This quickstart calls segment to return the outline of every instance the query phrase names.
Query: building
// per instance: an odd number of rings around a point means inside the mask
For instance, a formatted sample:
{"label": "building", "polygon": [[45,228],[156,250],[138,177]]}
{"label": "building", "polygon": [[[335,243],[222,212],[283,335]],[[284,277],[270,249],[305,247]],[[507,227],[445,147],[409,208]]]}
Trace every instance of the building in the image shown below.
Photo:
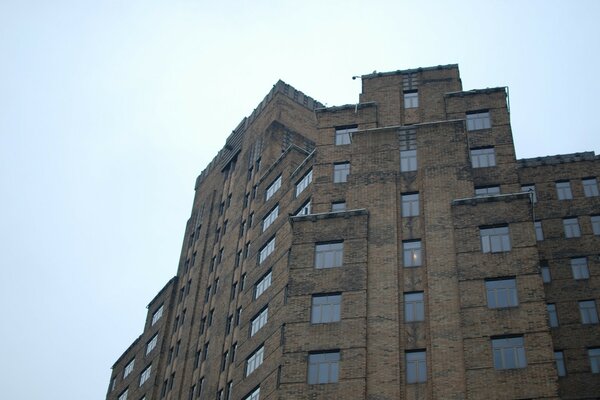
{"label": "building", "polygon": [[187,226],[177,273],[149,304],[144,332],[113,365],[107,400],[207,399],[261,400],[268,399],[587,399],[600,397],[600,326],[597,319],[600,296],[600,201],[597,178],[600,173],[600,158],[591,152],[516,160],[506,88],[463,91],[457,64],[363,75],[360,103],[328,108],[280,80],[249,117],[242,119],[220,152],[196,180],[193,208]]}

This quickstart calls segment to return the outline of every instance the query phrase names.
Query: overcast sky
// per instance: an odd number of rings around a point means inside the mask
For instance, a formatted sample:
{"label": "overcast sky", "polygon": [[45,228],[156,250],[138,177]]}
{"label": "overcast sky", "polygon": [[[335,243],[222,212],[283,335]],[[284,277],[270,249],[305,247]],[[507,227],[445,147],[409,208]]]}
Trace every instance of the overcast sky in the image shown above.
{"label": "overcast sky", "polygon": [[361,85],[352,75],[455,63],[459,64],[464,90],[508,85],[516,151],[519,158],[600,150],[600,137],[594,115],[598,112],[600,16],[600,1],[323,1],[77,0],[0,0],[0,300],[4,310],[0,331],[0,381],[4,400],[104,399],[112,364],[142,331],[148,302],[176,271],[186,221],[191,211],[194,181],[244,116],[249,115],[279,78],[329,106],[358,102]]}

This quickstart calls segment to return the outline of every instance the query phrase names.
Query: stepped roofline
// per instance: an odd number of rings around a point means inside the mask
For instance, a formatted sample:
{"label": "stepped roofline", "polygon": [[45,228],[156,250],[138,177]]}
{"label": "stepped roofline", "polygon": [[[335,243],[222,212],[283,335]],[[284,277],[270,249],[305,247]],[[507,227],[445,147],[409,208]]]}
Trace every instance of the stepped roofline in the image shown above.
{"label": "stepped roofline", "polygon": [[573,162],[586,161],[591,161],[600,160],[600,155],[596,156],[594,151],[590,151],[586,152],[575,153],[565,154],[561,154],[541,157],[527,158],[517,160],[520,167],[533,167],[547,165],[554,165]]}
{"label": "stepped roofline", "polygon": [[437,70],[448,69],[458,69],[458,64],[448,64],[446,65],[441,65],[429,67],[423,67],[403,70],[399,70],[387,72],[378,72],[374,71],[373,73],[369,74],[362,75],[360,79],[369,79],[387,76],[415,73],[425,71]]}

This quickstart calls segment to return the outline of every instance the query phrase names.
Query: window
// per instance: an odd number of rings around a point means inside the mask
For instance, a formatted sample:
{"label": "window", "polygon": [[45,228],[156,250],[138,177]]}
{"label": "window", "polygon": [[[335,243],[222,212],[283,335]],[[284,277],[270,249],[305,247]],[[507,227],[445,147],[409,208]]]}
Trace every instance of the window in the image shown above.
{"label": "window", "polygon": [[556,186],[558,200],[569,200],[573,198],[570,183],[569,181],[558,181],[560,182],[555,182],[555,188]]}
{"label": "window", "polygon": [[277,191],[281,186],[282,180],[282,179],[280,174],[266,190],[265,202],[266,201],[268,201]]}
{"label": "window", "polygon": [[570,260],[573,277],[576,280],[582,280],[589,279],[590,275],[587,263],[587,258],[583,257],[573,258]]}
{"label": "window", "polygon": [[470,152],[471,156],[472,168],[478,168],[491,167],[496,166],[495,150],[492,146],[487,148],[473,149]]}
{"label": "window", "polygon": [[235,357],[237,349],[237,342],[232,344],[230,354],[231,354],[230,359],[230,363],[234,363],[235,359]]}
{"label": "window", "polygon": [[140,376],[139,384],[140,388],[150,377],[152,368],[152,365],[150,365],[144,369],[141,373]]}
{"label": "window", "polygon": [[259,387],[255,389],[242,400],[259,400],[260,398],[260,387]]}
{"label": "window", "polygon": [[578,220],[577,218],[566,218],[564,219],[563,220],[563,224],[565,236],[567,238],[571,238],[580,237],[581,233],[579,225]]}
{"label": "window", "polygon": [[535,221],[534,224],[535,231],[536,241],[542,241],[544,240],[544,236],[542,226],[542,222],[540,221]]}
{"label": "window", "polygon": [[345,211],[346,209],[346,202],[344,201],[341,201],[337,202],[333,202],[331,206],[331,211],[334,212],[338,212]]}
{"label": "window", "polygon": [[256,315],[251,321],[251,329],[250,334],[251,338],[253,336],[267,323],[268,319],[268,307],[266,307]]}
{"label": "window", "polygon": [[229,315],[226,320],[226,328],[225,332],[227,336],[229,334],[231,333],[231,329],[233,325],[233,315]]}
{"label": "window", "polygon": [[295,216],[298,216],[307,215],[311,213],[311,200],[309,199],[308,201],[304,203],[296,213]]}
{"label": "window", "polygon": [[342,127],[336,128],[335,135],[335,146],[351,144],[352,138],[352,134],[358,130],[357,126],[350,126],[346,127]]}
{"label": "window", "polygon": [[111,392],[115,389],[116,385],[116,381],[117,379],[118,378],[114,377],[111,379],[110,388],[110,392]]}
{"label": "window", "polygon": [[484,187],[476,187],[475,190],[475,196],[478,197],[490,196],[499,195],[500,193],[500,187],[498,186],[488,186]]}
{"label": "window", "polygon": [[552,279],[551,278],[551,274],[549,266],[548,267],[547,262],[542,262],[542,264],[540,266],[540,272],[542,277],[543,283],[550,283]]}
{"label": "window", "polygon": [[595,300],[587,300],[583,301],[578,301],[581,318],[582,324],[596,324],[599,322],[598,317]]}
{"label": "window", "polygon": [[554,328],[559,326],[559,322],[557,312],[556,305],[554,304],[547,304],[547,309],[549,320],[549,326]]}
{"label": "window", "polygon": [[203,356],[203,360],[206,360],[208,355],[209,347],[209,342],[207,342],[204,344],[203,353],[202,351]]}
{"label": "window", "polygon": [[422,265],[422,261],[421,240],[415,241],[407,241],[403,242],[403,255],[404,267],[417,267]]}
{"label": "window", "polygon": [[404,108],[406,109],[413,108],[417,108],[418,106],[418,91],[416,90],[407,90],[409,91],[404,91]]}
{"label": "window", "polygon": [[485,284],[486,288],[488,307],[491,308],[501,308],[514,307],[518,306],[516,283],[516,278],[510,278],[508,279],[486,280]]}
{"label": "window", "polygon": [[261,249],[259,253],[259,263],[261,263],[274,251],[275,247],[275,237],[272,237]]}
{"label": "window", "polygon": [[260,347],[251,354],[247,360],[246,365],[246,376],[250,375],[253,371],[261,365],[263,361],[264,351],[264,346],[261,345]]}
{"label": "window", "polygon": [[424,292],[413,292],[411,293],[404,293],[404,304],[405,322],[409,322],[424,321]]}
{"label": "window", "polygon": [[271,285],[272,271],[267,271],[269,272],[265,275],[256,283],[254,293],[254,298],[256,299]]}
{"label": "window", "polygon": [[596,374],[600,372],[600,348],[589,348],[588,351],[589,361],[590,359],[591,372]]}
{"label": "window", "polygon": [[208,327],[210,327],[212,325],[214,314],[214,308],[209,311],[209,312],[207,320]]}
{"label": "window", "polygon": [[554,357],[558,374],[559,377],[563,377],[566,376],[566,369],[563,351],[554,351]]}
{"label": "window", "polygon": [[125,378],[133,371],[135,362],[135,358],[134,358],[125,366],[123,374],[123,378]]}
{"label": "window", "polygon": [[504,337],[492,339],[492,343],[494,367],[496,369],[510,369],[525,368],[527,364],[524,346],[524,341],[522,336],[516,337]]}
{"label": "window", "polygon": [[146,351],[146,355],[147,355],[155,348],[157,344],[158,334],[156,334],[147,342]]}
{"label": "window", "polygon": [[529,184],[527,185],[523,185],[521,186],[521,190],[522,192],[526,192],[530,194],[532,202],[535,203],[537,202],[537,196],[535,186],[534,184]]}
{"label": "window", "polygon": [[334,175],[333,182],[336,183],[342,183],[347,182],[347,176],[349,175],[350,171],[350,163],[348,162],[344,162],[342,163],[335,163],[334,166]]}
{"label": "window", "polygon": [[319,269],[328,268],[341,267],[343,263],[343,242],[335,242],[333,243],[317,243],[315,246],[315,268]]}
{"label": "window", "polygon": [[486,253],[506,252],[511,250],[511,247],[509,235],[509,230],[508,226],[501,226],[503,227],[485,228],[480,228],[480,233],[482,249],[483,252]]}
{"label": "window", "polygon": [[470,112],[466,114],[466,122],[468,131],[476,130],[487,129],[491,128],[491,122],[490,115],[488,111],[481,111],[479,112]]}
{"label": "window", "polygon": [[127,400],[128,396],[128,388],[126,389],[119,395],[118,400]]}
{"label": "window", "polygon": [[600,235],[600,215],[594,215],[590,217],[592,226],[592,230],[594,235]]}
{"label": "window", "polygon": [[322,384],[338,382],[339,376],[339,368],[340,354],[339,350],[334,352],[326,352],[309,354],[308,365],[308,384]]}
{"label": "window", "polygon": [[196,386],[197,385],[192,385],[190,388],[188,398],[188,400],[193,400],[195,392]]}
{"label": "window", "polygon": [[228,355],[228,351],[226,351],[223,354],[221,362],[221,372],[225,371],[227,365]]}
{"label": "window", "polygon": [[312,324],[337,322],[340,321],[341,294],[321,294],[312,296],[311,319]]}
{"label": "window", "polygon": [[236,326],[240,324],[242,311],[242,307],[238,307],[236,311],[236,319],[235,317]]}
{"label": "window", "polygon": [[416,150],[404,150],[400,152],[400,168],[401,172],[408,172],[417,170],[417,155]]}
{"label": "window", "polygon": [[161,306],[153,313],[151,325],[153,325],[162,317],[164,306],[162,303]]}
{"label": "window", "polygon": [[202,391],[203,391],[204,383],[204,377],[201,377],[198,382],[197,388],[198,386],[197,395],[198,398],[201,397]]}
{"label": "window", "polygon": [[195,354],[194,363],[194,369],[197,369],[199,367],[201,358],[201,351],[199,350],[197,350]]}
{"label": "window", "polygon": [[275,221],[278,216],[279,210],[279,205],[277,205],[264,217],[262,226],[263,232]]}
{"label": "window", "polygon": [[407,193],[401,195],[402,207],[402,216],[406,217],[419,216],[419,193]]}
{"label": "window", "polygon": [[405,353],[406,363],[406,380],[409,384],[425,382],[427,381],[427,373],[426,354],[426,350],[419,350],[417,351],[410,351]]}
{"label": "window", "polygon": [[306,173],[296,185],[295,194],[296,198],[303,191],[312,181],[312,169]]}
{"label": "window", "polygon": [[599,196],[599,191],[597,182],[596,178],[584,178],[586,179],[582,179],[582,183],[585,197],[594,197]]}

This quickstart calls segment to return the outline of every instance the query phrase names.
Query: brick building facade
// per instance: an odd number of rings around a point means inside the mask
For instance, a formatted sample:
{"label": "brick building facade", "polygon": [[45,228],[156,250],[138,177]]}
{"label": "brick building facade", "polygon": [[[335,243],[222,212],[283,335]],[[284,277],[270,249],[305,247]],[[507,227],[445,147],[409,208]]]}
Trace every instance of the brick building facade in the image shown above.
{"label": "brick building facade", "polygon": [[600,397],[600,326],[597,319],[600,296],[600,201],[596,177],[600,175],[600,158],[591,152],[516,160],[505,88],[463,91],[457,65],[363,75],[360,103],[328,108],[280,80],[249,117],[242,120],[219,153],[198,178],[177,273],[149,304],[144,332],[113,365],[107,400],[207,399],[230,400],[297,399],[584,399]]}

